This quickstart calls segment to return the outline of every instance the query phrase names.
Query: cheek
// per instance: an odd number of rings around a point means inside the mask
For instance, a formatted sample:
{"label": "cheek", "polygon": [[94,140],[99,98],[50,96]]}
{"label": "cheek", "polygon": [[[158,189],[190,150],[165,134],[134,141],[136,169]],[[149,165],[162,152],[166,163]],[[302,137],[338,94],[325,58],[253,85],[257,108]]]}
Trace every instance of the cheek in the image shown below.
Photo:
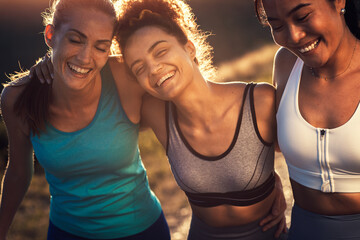
{"label": "cheek", "polygon": [[285,46],[287,41],[288,36],[287,35],[284,31],[285,30],[279,31],[281,32],[276,32],[271,29],[271,33],[273,40],[276,44],[281,46]]}
{"label": "cheek", "polygon": [[106,55],[98,57],[97,56],[97,60],[96,63],[97,61],[97,66],[101,69],[104,67],[108,60],[108,54],[106,54]]}
{"label": "cheek", "polygon": [[140,76],[136,77],[136,80],[139,85],[147,91],[148,91],[149,86],[147,81],[145,77],[143,76],[145,74],[142,74],[142,76]]}

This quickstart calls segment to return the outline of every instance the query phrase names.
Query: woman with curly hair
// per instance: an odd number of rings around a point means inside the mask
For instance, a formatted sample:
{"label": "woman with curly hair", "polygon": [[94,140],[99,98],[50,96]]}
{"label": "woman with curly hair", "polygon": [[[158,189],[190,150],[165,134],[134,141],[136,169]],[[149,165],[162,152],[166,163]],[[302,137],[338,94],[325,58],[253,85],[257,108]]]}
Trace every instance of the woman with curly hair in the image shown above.
{"label": "woman with curly hair", "polygon": [[206,34],[199,30],[189,6],[181,0],[123,0],[116,8],[120,10],[119,27],[116,37],[125,62],[130,73],[134,75],[139,83],[149,94],[144,97],[142,108],[141,124],[152,128],[160,142],[165,149],[175,178],[179,186],[186,194],[193,212],[188,238],[192,240],[233,239],[276,239],[285,227],[283,212],[274,217],[271,228],[264,232],[259,223],[270,213],[277,194],[282,194],[282,190],[275,187],[274,159],[275,123],[275,89],[270,84],[248,84],[243,82],[217,83],[213,81],[215,72],[211,62],[211,49],[206,41]]}

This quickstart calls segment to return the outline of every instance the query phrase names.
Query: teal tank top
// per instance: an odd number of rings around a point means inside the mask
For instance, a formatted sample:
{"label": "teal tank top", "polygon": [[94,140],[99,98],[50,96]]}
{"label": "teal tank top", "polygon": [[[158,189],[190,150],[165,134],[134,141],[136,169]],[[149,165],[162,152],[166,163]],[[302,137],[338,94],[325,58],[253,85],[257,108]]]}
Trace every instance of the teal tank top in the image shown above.
{"label": "teal tank top", "polygon": [[139,126],[132,123],[127,117],[121,105],[112,74],[107,63],[102,72],[102,89],[97,111],[93,120],[88,126],[78,131],[69,133],[58,130],[48,123],[45,131],[38,136],[31,136],[31,140],[38,162],[43,166],[49,186],[51,196],[50,203],[50,219],[56,226],[65,231],[78,236],[89,238],[107,239],[124,237],[136,234],[150,227],[158,218],[161,212],[161,205],[149,188],[147,176],[139,154],[138,143],[138,136]]}

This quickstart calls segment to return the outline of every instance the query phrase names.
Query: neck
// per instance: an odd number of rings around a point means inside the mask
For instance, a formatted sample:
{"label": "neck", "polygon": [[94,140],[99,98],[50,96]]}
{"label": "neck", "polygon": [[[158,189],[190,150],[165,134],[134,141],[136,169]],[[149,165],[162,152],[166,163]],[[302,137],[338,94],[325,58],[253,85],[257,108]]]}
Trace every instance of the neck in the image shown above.
{"label": "neck", "polygon": [[100,75],[93,80],[85,87],[81,89],[73,89],[66,86],[62,84],[61,85],[62,81],[55,78],[54,80],[52,89],[53,93],[52,105],[65,110],[72,111],[77,111],[89,105],[100,98],[101,92],[101,77]]}
{"label": "neck", "polygon": [[358,44],[358,40],[350,32],[350,37],[344,39],[339,45],[344,47],[338,49],[336,55],[323,66],[319,68],[315,68],[309,67],[311,73],[316,79],[333,80],[342,76],[346,74],[351,67]]}
{"label": "neck", "polygon": [[199,124],[203,125],[210,120],[215,118],[218,112],[215,106],[219,104],[219,100],[215,91],[213,87],[214,83],[207,81],[203,77],[195,79],[183,92],[185,92],[171,101],[176,105],[179,121],[187,124],[194,125]]}

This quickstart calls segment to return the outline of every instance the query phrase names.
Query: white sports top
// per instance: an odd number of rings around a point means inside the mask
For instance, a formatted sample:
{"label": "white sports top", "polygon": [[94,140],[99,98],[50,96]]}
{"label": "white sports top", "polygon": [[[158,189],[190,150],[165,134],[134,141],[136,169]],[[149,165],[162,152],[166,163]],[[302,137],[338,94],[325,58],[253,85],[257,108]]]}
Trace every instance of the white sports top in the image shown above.
{"label": "white sports top", "polygon": [[360,192],[360,110],[359,103],[352,117],[344,124],[336,128],[328,129],[316,128],[309,124],[302,116],[299,109],[298,96],[301,76],[304,63],[299,57],[294,66],[290,75],[281,100],[277,114],[278,134],[278,140],[280,148],[287,162],[290,178],[299,183],[307,187],[325,192]]}

